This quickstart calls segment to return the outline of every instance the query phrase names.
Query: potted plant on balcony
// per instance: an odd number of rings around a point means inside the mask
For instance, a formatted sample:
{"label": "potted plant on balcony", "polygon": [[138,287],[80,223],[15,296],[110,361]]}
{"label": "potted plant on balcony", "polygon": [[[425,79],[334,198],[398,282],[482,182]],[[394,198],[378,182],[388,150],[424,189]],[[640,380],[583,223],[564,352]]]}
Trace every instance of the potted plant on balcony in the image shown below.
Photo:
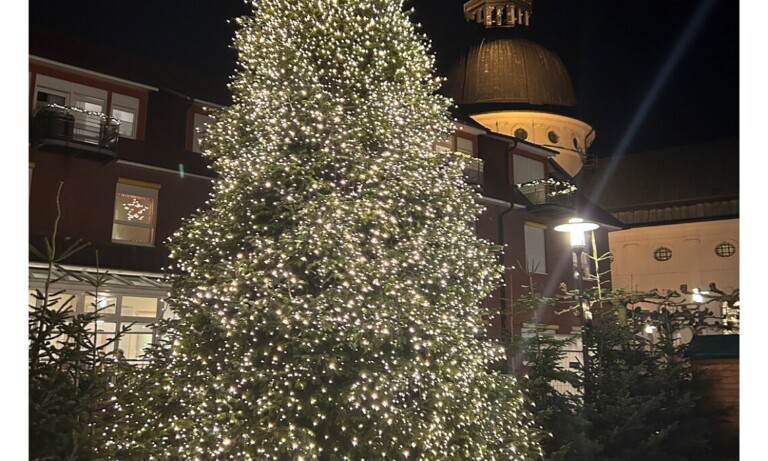
{"label": "potted plant on balcony", "polygon": [[68,140],[72,140],[74,131],[75,117],[67,107],[54,104],[43,107],[34,114],[32,126],[35,139],[46,138],[52,138]]}
{"label": "potted plant on balcony", "polygon": [[114,149],[119,137],[119,133],[120,121],[112,117],[102,114],[101,113],[100,139],[98,144],[102,147],[110,149]]}

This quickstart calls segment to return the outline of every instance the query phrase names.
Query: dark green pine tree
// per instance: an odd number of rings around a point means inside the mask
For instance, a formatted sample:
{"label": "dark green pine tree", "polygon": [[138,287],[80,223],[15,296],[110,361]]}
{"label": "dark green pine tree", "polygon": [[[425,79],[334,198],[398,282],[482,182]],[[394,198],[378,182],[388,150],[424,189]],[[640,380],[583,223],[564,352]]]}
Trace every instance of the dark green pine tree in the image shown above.
{"label": "dark green pine tree", "polygon": [[[692,367],[686,353],[688,345],[679,340],[680,333],[687,330],[697,333],[708,323],[712,326],[714,317],[711,311],[671,295],[663,297],[652,294],[626,296],[614,291],[617,301],[610,308],[594,309],[595,323],[589,331],[590,341],[594,352],[591,358],[590,386],[592,394],[587,406],[587,415],[591,424],[591,438],[600,446],[599,455],[590,459],[605,460],[665,460],[706,459],[713,448],[709,443],[716,415],[706,413],[699,404],[706,392],[707,380]],[[644,331],[649,327],[655,327],[656,339],[652,342]],[[642,301],[647,309],[630,307]],[[655,308],[648,310],[649,303],[656,304]]]}
{"label": "dark green pine tree", "polygon": [[[564,367],[561,361],[567,350],[574,349],[575,336],[560,338],[554,336],[551,331],[538,322],[539,313],[556,308],[556,298],[545,297],[536,291],[532,274],[529,274],[528,292],[516,299],[513,305],[523,313],[528,313],[531,318],[527,335],[514,337],[515,350],[519,351],[523,360],[523,378],[521,382],[527,398],[526,404],[538,425],[544,430],[545,435],[540,442],[546,461],[563,461],[593,454],[595,449],[588,437],[589,422],[585,417],[582,403],[583,377],[582,371]],[[577,392],[563,391],[562,384],[569,384]]]}
{"label": "dark green pine tree", "polygon": [[[527,364],[524,384],[530,408],[537,422],[550,435],[541,442],[546,460],[601,461],[678,461],[690,459],[710,459],[714,448],[710,443],[716,419],[722,415],[707,411],[700,404],[706,394],[708,382],[692,365],[687,355],[688,344],[681,341],[680,337],[722,327],[708,306],[735,302],[738,296],[715,296],[703,303],[688,302],[676,292],[628,293],[621,289],[603,288],[605,272],[596,271],[590,279],[595,285],[584,292],[592,317],[583,335],[589,350],[589,372],[585,377],[584,368],[574,371],[564,369],[559,363],[568,341],[537,334],[519,341]],[[533,312],[542,309],[555,309],[556,313],[571,315],[577,306],[578,292],[566,288],[554,298],[545,298],[533,290],[515,302]],[[580,392],[575,395],[567,395],[555,389],[556,382],[567,382]],[[597,263],[610,259],[610,253],[600,257],[590,256]],[[652,339],[646,330],[654,327],[655,335]]]}
{"label": "dark green pine tree", "polygon": [[[62,239],[57,235],[58,224],[61,217],[59,197],[64,184],[60,182],[56,198],[58,213],[54,220],[51,238],[45,238],[45,249],[39,249],[30,244],[30,257],[46,263],[45,279],[42,288],[34,291],[28,313],[28,403],[29,459],[35,461],[90,460],[99,449],[109,443],[106,431],[119,416],[119,410],[115,403],[115,390],[113,386],[121,371],[113,356],[114,343],[127,331],[127,327],[102,344],[97,341],[97,323],[107,306],[89,305],[84,313],[75,314],[75,296],[67,293],[57,284],[70,273],[61,265],[71,256],[87,247],[88,243],[66,237]],[[80,273],[77,277],[90,285],[92,295],[97,298],[102,287],[111,277],[105,271],[90,275]]]}
{"label": "dark green pine tree", "polygon": [[146,372],[157,384],[141,388],[122,406],[128,416],[115,431],[116,458],[127,459],[145,449],[146,459],[323,460],[423,459],[528,460],[538,457],[537,435],[513,377],[489,372],[491,365],[504,359],[503,348],[485,335],[491,313],[480,303],[500,281],[493,246],[475,236],[473,223],[480,209],[457,164],[433,152],[433,142],[453,129],[446,112],[450,102],[436,94],[440,81],[432,75],[433,60],[426,52],[426,38],[415,31],[401,0],[251,0],[252,14],[239,19],[234,45],[240,56],[231,86],[234,104],[216,113],[202,144],[218,176],[207,208],[187,221],[171,240],[174,275],[170,303],[178,318],[164,327],[168,340]]}

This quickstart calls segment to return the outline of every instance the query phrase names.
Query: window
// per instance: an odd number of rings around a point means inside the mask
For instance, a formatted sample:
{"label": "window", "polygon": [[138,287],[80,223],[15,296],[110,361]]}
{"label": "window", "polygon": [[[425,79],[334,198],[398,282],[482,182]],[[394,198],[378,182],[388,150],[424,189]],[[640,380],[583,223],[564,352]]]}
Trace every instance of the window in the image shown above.
{"label": "window", "polygon": [[[107,113],[107,107],[108,91],[44,75],[38,74],[36,80],[35,95],[34,93],[35,108],[43,107],[52,104],[76,107],[85,111],[103,114]],[[112,93],[110,113],[112,117],[120,121],[119,135],[124,137],[135,139],[137,127],[139,108],[139,99],[119,93]],[[76,120],[76,133],[82,137],[98,139],[100,136],[101,116],[92,114],[74,113]]]}
{"label": "window", "polygon": [[523,140],[527,139],[528,135],[528,132],[523,128],[517,128],[514,132],[514,137],[518,139]]}
{"label": "window", "polygon": [[[93,332],[96,343],[102,345],[114,339],[117,332],[129,329],[118,341],[110,343],[105,352],[110,353],[120,348],[130,363],[142,358],[146,346],[157,339],[155,324],[159,319],[168,317],[172,314],[167,308],[164,300],[168,295],[167,288],[160,277],[148,274],[113,273],[98,293],[93,293],[91,288],[77,273],[81,271],[73,267],[56,284],[54,291],[64,290],[59,294],[51,297],[50,302],[52,309],[64,308],[69,310],[71,314],[80,314],[92,312],[99,307],[100,318],[88,326],[89,331]],[[36,290],[43,290],[47,276],[47,270],[44,265],[30,265],[29,306],[39,306],[41,302],[36,295]],[[66,331],[62,331],[54,346],[67,341]]]}
{"label": "window", "polygon": [[152,326],[146,323],[133,323],[129,331],[124,334],[120,339],[118,344],[118,348],[123,349],[126,358],[130,360],[141,359],[144,353],[144,349],[153,342],[154,334]]}
{"label": "window", "polygon": [[38,90],[35,103],[36,108],[54,104],[63,106],[67,106],[67,100],[68,96],[66,93],[62,92],[52,89],[42,87],[38,87]]}
{"label": "window", "polygon": [[43,75],[38,75],[36,79],[36,83],[34,99],[36,108],[44,107],[50,104],[68,105],[71,95],[71,83],[63,80]]}
{"label": "window", "polygon": [[469,154],[474,154],[474,148],[472,140],[461,137],[456,137],[456,149],[457,151]]}
{"label": "window", "polygon": [[716,246],[715,251],[716,255],[724,258],[729,257],[734,255],[736,251],[736,246],[729,242],[722,242]]}
{"label": "window", "polygon": [[542,225],[534,223],[526,223],[524,227],[525,254],[526,264],[526,270],[532,273],[547,274],[545,243],[545,233],[546,227]]}
{"label": "window", "polygon": [[122,331],[125,327],[129,328],[116,343],[108,350],[122,349],[126,359],[131,360],[141,359],[145,348],[154,341],[154,332],[153,325],[160,317],[160,304],[157,297],[130,295],[121,295],[114,293],[108,293],[95,298],[90,295],[85,295],[85,305],[83,309],[86,312],[93,312],[95,305],[103,309],[99,311],[101,317],[96,322],[96,341],[98,345],[103,345],[114,338],[117,331]]}
{"label": "window", "polygon": [[667,247],[662,247],[657,248],[654,252],[654,259],[660,262],[664,262],[670,260],[672,256],[672,250]]}
{"label": "window", "polygon": [[194,124],[192,136],[192,148],[193,152],[202,153],[202,150],[199,144],[199,140],[201,135],[205,132],[206,125],[212,123],[213,119],[209,116],[203,115],[204,114],[194,113]]}
{"label": "window", "polygon": [[518,155],[513,155],[513,180],[514,184],[522,184],[528,182],[544,179],[545,177],[544,162],[539,161]]}
{"label": "window", "polygon": [[113,296],[101,295],[95,297],[91,295],[86,295],[84,303],[85,301],[84,312],[94,312],[96,309],[100,315],[115,314],[116,312],[117,299]]}
{"label": "window", "polygon": [[148,246],[153,246],[155,237],[155,226],[159,185],[120,178],[116,187],[116,194],[113,220],[112,241],[118,243],[123,243]]}
{"label": "window", "polygon": [[435,152],[448,153],[453,153],[454,151],[455,135],[451,135],[443,139],[439,139],[435,144]]}
{"label": "window", "polygon": [[132,139],[136,139],[136,121],[138,113],[139,102],[138,98],[128,96],[116,93],[112,94],[112,106],[111,116],[120,121],[119,132],[120,136]]}
{"label": "window", "polygon": [[121,313],[122,316],[139,317],[144,317],[157,318],[158,314],[157,298],[152,298],[133,296],[122,296]]}
{"label": "window", "polygon": [[[108,91],[40,74],[37,78],[34,99],[36,108],[42,107],[52,104],[71,106],[90,112],[99,113],[105,113]],[[98,141],[100,137],[101,117],[100,115],[75,112],[75,133],[81,137]]]}
{"label": "window", "polygon": [[558,143],[560,138],[558,134],[554,131],[550,130],[547,135],[550,142],[556,144]]}

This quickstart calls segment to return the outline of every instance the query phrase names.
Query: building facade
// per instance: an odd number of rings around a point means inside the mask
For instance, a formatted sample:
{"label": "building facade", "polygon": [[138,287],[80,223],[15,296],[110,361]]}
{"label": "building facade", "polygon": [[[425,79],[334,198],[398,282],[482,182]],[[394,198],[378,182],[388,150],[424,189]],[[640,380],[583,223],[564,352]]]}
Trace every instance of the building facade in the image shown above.
{"label": "building facade", "polygon": [[[123,326],[133,322],[132,333],[117,344],[130,360],[140,360],[145,345],[156,339],[151,324],[166,315],[164,269],[170,264],[164,243],[185,218],[205,206],[214,177],[199,152],[197,140],[208,119],[205,108],[228,104],[225,82],[210,82],[114,53],[95,44],[54,36],[44,30],[30,31],[29,103],[30,111],[29,195],[30,243],[41,249],[56,230],[56,241],[83,239],[91,245],[54,266],[54,275],[62,276],[56,287],[72,295],[71,308],[78,312],[104,307],[98,334],[102,343]],[[553,295],[563,282],[574,288],[574,261],[567,235],[554,231],[554,227],[577,214],[603,225],[595,234],[599,254],[608,250],[608,230],[621,228],[621,223],[589,202],[573,185],[571,170],[580,163],[593,132],[585,124],[564,116],[542,112],[529,119],[528,136],[490,129],[481,117],[468,116],[460,110],[456,114],[455,133],[433,146],[447,156],[466,157],[466,179],[475,186],[485,210],[476,222],[477,234],[503,248],[498,260],[505,267],[503,283],[485,302],[495,314],[489,329],[495,339],[521,333],[535,314],[515,308],[514,302],[532,282],[543,295]],[[44,289],[48,266],[41,257],[32,254],[29,272],[30,303],[38,303],[32,293]],[[578,318],[541,313],[539,320],[552,326],[552,331],[563,335],[578,331]],[[546,147],[536,142],[553,130],[582,147],[574,150],[551,142]],[[95,293],[86,280],[105,270],[112,277]],[[549,120],[548,131],[532,127],[541,120]],[[510,357],[514,369],[520,362]]]}
{"label": "building facade", "polygon": [[[52,275],[58,280],[50,291],[66,290],[67,295],[55,298],[77,312],[103,308],[98,327],[98,340],[102,344],[124,325],[134,324],[117,347],[123,348],[129,361],[139,359],[145,345],[155,339],[152,324],[167,314],[164,301],[168,291],[161,272],[168,263],[168,254],[163,243],[179,226],[182,219],[203,206],[210,190],[212,176],[199,153],[196,130],[206,119],[203,107],[217,104],[157,86],[155,80],[143,79],[137,72],[109,72],[117,62],[126,65],[126,59],[85,43],[62,40],[43,31],[36,31],[30,37],[29,83],[30,131],[29,171],[29,223],[30,243],[43,253],[47,241],[54,241],[59,256],[71,241],[82,240],[90,245],[56,264]],[[36,290],[45,291],[49,266],[40,255],[33,253],[30,257],[29,280],[30,304],[39,303],[34,294]],[[96,274],[108,272],[110,278],[96,293],[88,281]]]}
{"label": "building facade", "polygon": [[[673,290],[685,295],[689,301],[706,300],[712,285],[727,294],[738,294],[740,261],[739,218],[739,144],[737,138],[720,141],[675,147],[599,160],[594,167],[586,169],[577,179],[585,193],[626,224],[628,228],[609,234],[609,246],[614,257],[611,267],[613,285],[630,291]],[[731,328],[727,333],[738,332],[739,312],[725,305],[707,304],[709,308]]]}

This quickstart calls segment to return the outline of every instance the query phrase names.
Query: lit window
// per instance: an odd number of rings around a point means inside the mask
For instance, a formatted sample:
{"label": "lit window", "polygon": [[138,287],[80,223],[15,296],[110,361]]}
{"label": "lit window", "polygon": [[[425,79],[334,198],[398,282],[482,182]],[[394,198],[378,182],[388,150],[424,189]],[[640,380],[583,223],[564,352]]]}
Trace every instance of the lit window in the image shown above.
{"label": "lit window", "polygon": [[121,316],[126,317],[150,317],[154,319],[158,317],[158,298],[131,296],[123,296],[121,304]]}
{"label": "lit window", "polygon": [[545,245],[545,227],[541,225],[533,223],[526,223],[524,227],[525,250],[526,264],[526,270],[532,273],[539,273],[543,274],[547,273]]}
{"label": "lit window", "polygon": [[[101,319],[97,319],[95,323],[96,335],[96,346],[101,347],[105,346],[108,342],[114,340],[115,334],[117,328],[117,324],[115,322],[107,321]],[[108,347],[107,350],[112,349]]]}
{"label": "lit window", "polygon": [[29,310],[31,311],[35,309],[38,305],[42,302],[38,300],[37,293],[35,290],[29,290]]}
{"label": "lit window", "polygon": [[156,213],[159,186],[145,187],[132,184],[137,181],[125,180],[121,178],[117,185],[113,221],[112,242],[151,246],[154,245]]}
{"label": "lit window", "polygon": [[731,243],[727,242],[723,242],[717,245],[715,249],[715,253],[720,257],[730,257],[734,255],[736,251],[736,246]]}
{"label": "lit window", "polygon": [[213,119],[209,116],[203,115],[204,114],[194,113],[194,124],[192,136],[192,148],[193,152],[202,153],[202,150],[199,144],[199,140],[201,136],[205,131],[206,125],[212,123]]}
{"label": "lit window", "polygon": [[99,315],[116,314],[116,308],[117,298],[113,296],[99,295],[97,298],[88,294],[85,298],[84,312],[93,312],[97,308]]}
{"label": "lit window", "polygon": [[118,348],[123,350],[126,359],[131,360],[141,359],[145,352],[145,348],[153,343],[153,330],[151,324],[133,323],[127,332],[122,335],[118,343]]}
{"label": "lit window", "polygon": [[672,256],[672,250],[666,247],[658,247],[654,252],[654,257],[657,261],[664,262],[670,260]]}

